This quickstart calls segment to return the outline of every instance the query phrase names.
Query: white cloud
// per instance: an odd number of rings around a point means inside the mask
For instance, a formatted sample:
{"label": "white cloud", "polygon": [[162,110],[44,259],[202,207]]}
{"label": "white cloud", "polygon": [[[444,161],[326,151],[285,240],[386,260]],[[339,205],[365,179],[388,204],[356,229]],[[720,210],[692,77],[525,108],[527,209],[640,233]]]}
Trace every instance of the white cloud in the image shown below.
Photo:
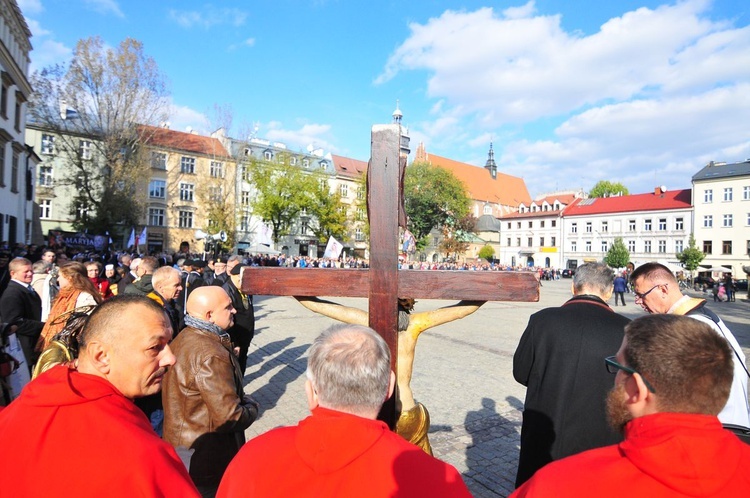
{"label": "white cloud", "polygon": [[32,14],[37,14],[43,12],[44,8],[42,5],[41,0],[17,0],[17,3],[21,10],[25,17]]}
{"label": "white cloud", "polygon": [[45,68],[45,67],[57,64],[64,64],[70,61],[72,54],[72,49],[64,44],[53,40],[42,40],[41,43],[37,42],[34,43],[34,48],[30,55],[31,60],[30,67],[31,72]]}
{"label": "white cloud", "polygon": [[326,124],[309,123],[303,124],[300,128],[292,130],[284,128],[282,123],[277,121],[273,121],[268,123],[265,127],[261,126],[259,135],[268,140],[285,143],[290,150],[304,150],[308,145],[313,144],[316,149],[322,149],[326,152],[337,152],[338,148],[332,141],[331,132],[331,126]]}
{"label": "white cloud", "polygon": [[203,135],[208,135],[211,133],[210,126],[210,120],[207,115],[186,106],[175,104],[173,101],[170,105],[169,117],[170,129],[178,131],[187,131],[188,127]]}
{"label": "white cloud", "polygon": [[118,17],[124,18],[125,16],[116,0],[84,0],[84,3],[92,10],[101,14],[113,14]]}
{"label": "white cloud", "polygon": [[253,47],[255,44],[255,38],[250,37],[246,39],[240,43],[235,44],[231,44],[228,48],[229,51],[233,51],[241,48],[248,47]]}
{"label": "white cloud", "polygon": [[38,21],[27,17],[26,20],[28,26],[31,31],[33,37],[37,38],[51,34],[51,32],[41,27]]}
{"label": "white cloud", "polygon": [[210,4],[206,4],[201,11],[195,10],[185,10],[169,9],[169,18],[184,28],[200,27],[206,29],[219,25],[242,26],[245,22],[247,17],[247,13],[239,9],[233,8],[217,8]]}
{"label": "white cloud", "polygon": [[507,19],[518,19],[525,18],[529,17],[536,12],[535,2],[531,0],[524,5],[519,7],[511,7],[503,10],[503,16]]}

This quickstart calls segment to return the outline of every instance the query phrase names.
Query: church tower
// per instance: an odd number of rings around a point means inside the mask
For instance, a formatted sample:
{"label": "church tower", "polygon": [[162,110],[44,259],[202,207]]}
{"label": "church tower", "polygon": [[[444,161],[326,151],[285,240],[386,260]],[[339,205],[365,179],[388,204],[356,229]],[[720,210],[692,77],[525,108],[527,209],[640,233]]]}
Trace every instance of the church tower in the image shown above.
{"label": "church tower", "polygon": [[497,168],[494,155],[493,145],[491,141],[488,154],[488,158],[485,167],[490,173],[492,178],[496,180],[497,174]]}

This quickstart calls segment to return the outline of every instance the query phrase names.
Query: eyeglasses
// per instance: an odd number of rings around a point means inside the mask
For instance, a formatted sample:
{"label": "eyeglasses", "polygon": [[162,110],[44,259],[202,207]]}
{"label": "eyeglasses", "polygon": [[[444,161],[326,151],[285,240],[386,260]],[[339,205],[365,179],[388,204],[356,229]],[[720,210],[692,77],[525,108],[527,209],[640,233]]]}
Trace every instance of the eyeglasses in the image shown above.
{"label": "eyeglasses", "polygon": [[605,364],[607,371],[611,374],[616,374],[619,369],[631,375],[636,374],[636,373],[640,375],[650,392],[655,393],[655,391],[651,384],[645,379],[642,374],[631,368],[623,365],[617,362],[615,356],[612,356],[605,358]]}
{"label": "eyeglasses", "polygon": [[634,292],[635,296],[635,298],[642,300],[655,289],[663,285],[665,286],[669,284],[656,284],[650,289],[644,293],[642,293]]}

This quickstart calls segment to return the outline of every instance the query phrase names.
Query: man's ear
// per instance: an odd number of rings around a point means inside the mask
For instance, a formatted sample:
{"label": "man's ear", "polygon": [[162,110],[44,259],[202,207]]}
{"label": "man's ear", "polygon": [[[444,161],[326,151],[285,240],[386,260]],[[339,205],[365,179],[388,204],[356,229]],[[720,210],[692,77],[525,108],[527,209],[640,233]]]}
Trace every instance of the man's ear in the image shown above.
{"label": "man's ear", "polygon": [[314,387],[312,383],[309,379],[306,379],[305,384],[305,391],[309,409],[312,411],[315,408],[319,406],[319,402],[317,394]]}
{"label": "man's ear", "polygon": [[396,377],[395,373],[391,370],[390,375],[388,393],[386,397],[386,400],[390,398],[393,395],[396,384]]}
{"label": "man's ear", "polygon": [[655,398],[646,385],[642,376],[638,372],[630,375],[625,386],[628,397],[627,404],[628,410],[634,417],[638,417],[653,413],[655,409]]}
{"label": "man's ear", "polygon": [[98,371],[105,375],[109,374],[111,367],[111,347],[103,343],[97,341],[93,341],[87,345],[87,355],[90,360],[91,365]]}

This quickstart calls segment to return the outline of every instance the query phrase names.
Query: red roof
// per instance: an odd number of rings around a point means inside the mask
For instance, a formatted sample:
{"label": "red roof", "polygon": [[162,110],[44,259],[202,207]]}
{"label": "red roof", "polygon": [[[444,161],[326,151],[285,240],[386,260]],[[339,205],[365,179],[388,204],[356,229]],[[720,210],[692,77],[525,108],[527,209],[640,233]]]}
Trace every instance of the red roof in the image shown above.
{"label": "red roof", "polygon": [[656,188],[655,192],[631,195],[601,198],[577,199],[565,208],[563,213],[564,217],[598,214],[666,210],[691,208],[691,190],[687,189],[662,192]]}
{"label": "red roof", "polygon": [[222,144],[218,139],[191,133],[177,131],[164,128],[142,125],[141,127],[144,131],[144,142],[150,146],[156,147],[160,147],[210,156],[218,156],[226,158],[231,158]]}
{"label": "red roof", "polygon": [[337,174],[355,179],[359,178],[367,172],[368,162],[345,157],[336,155],[332,155],[333,163]]}

